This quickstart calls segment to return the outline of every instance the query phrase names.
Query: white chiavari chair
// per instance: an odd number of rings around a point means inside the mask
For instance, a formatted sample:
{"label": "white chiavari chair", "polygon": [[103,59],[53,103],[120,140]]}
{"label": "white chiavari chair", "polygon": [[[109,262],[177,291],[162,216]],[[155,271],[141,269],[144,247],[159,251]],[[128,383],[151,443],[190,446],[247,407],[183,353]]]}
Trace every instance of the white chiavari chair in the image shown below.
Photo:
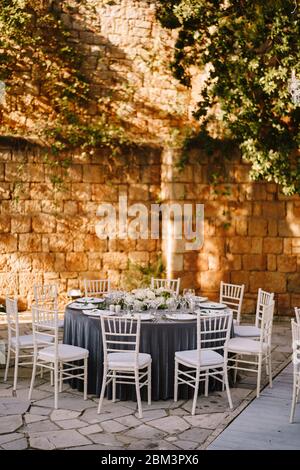
{"label": "white chiavari chair", "polygon": [[[34,300],[37,306],[52,310],[58,310],[58,288],[56,284],[34,284],[33,288],[34,294]],[[64,320],[61,318],[59,318],[58,323],[59,328],[63,328],[64,324]],[[59,312],[59,315],[62,316],[64,312]]]}
{"label": "white chiavari chair", "polygon": [[142,387],[147,385],[148,393],[148,404],[151,404],[151,355],[139,352],[141,319],[118,317],[112,317],[103,315],[100,317],[101,323],[104,357],[102,386],[101,391],[98,408],[100,414],[106,387],[110,383],[112,383],[112,401],[115,402],[116,398],[116,383],[135,385],[137,399],[139,418],[143,417],[140,390]]}
{"label": "white chiavari chair", "polygon": [[300,324],[293,320],[291,321],[292,333],[292,338],[293,360],[293,387],[292,402],[290,418],[290,423],[293,423],[294,419],[295,409],[299,396],[300,386]]}
{"label": "white chiavari chair", "polygon": [[180,278],[176,279],[161,279],[151,277],[151,288],[156,289],[160,288],[164,288],[172,290],[177,297],[179,295],[180,285]]}
{"label": "white chiavari chair", "polygon": [[[228,343],[228,352],[230,355],[228,359],[228,369],[234,369],[236,378],[236,371],[241,370],[253,372],[257,373],[257,397],[259,397],[261,380],[262,366],[265,362],[267,373],[269,377],[269,384],[272,388],[272,373],[271,350],[271,342],[273,321],[274,309],[274,302],[273,302],[263,307],[261,319],[260,338],[257,340],[247,338],[237,337],[231,338]],[[244,358],[250,356],[250,359]]]}
{"label": "white chiavari chair", "polygon": [[[199,381],[205,381],[205,396],[208,396],[209,377],[212,377],[222,383],[225,387],[230,408],[233,408],[232,403],[228,380],[227,367],[227,346],[230,336],[232,321],[232,312],[227,312],[222,314],[210,315],[204,316],[198,313],[197,316],[197,350],[179,351],[175,353],[175,369],[174,392],[174,401],[176,402],[178,398],[178,385],[185,384],[195,389],[191,415],[195,415],[199,386]],[[180,369],[181,365],[189,369]]]}
{"label": "white chiavari chair", "polygon": [[300,308],[296,307],[294,308],[295,312],[295,318],[298,325],[300,325]]}
{"label": "white chiavari chair", "polygon": [[244,294],[245,285],[237,285],[233,284],[225,283],[221,280],[220,287],[220,295],[219,302],[225,304],[232,310],[234,323],[238,325],[240,322],[241,312]]}
{"label": "white chiavari chair", "polygon": [[85,295],[86,297],[93,296],[102,295],[111,291],[111,282],[109,279],[99,280],[92,280],[84,279],[83,284],[84,282],[84,289]]}
{"label": "white chiavari chair", "polygon": [[[20,335],[19,332],[19,317],[18,312],[17,299],[6,298],[6,311],[8,331],[7,358],[4,379],[5,383],[7,380],[11,354],[14,354],[14,369],[13,392],[14,394],[17,388],[18,372],[18,366],[32,365],[33,361],[34,338],[32,334]],[[37,336],[37,346],[40,347],[42,343],[43,338]]]}
{"label": "white chiavari chair", "polygon": [[271,293],[264,291],[259,287],[257,300],[255,321],[255,325],[234,325],[234,332],[235,336],[247,338],[254,339],[254,338],[259,339],[261,334],[261,327],[260,329],[261,324],[263,311],[264,307],[270,305],[274,300],[274,293]]}
{"label": "white chiavari chair", "polygon": [[[32,395],[37,367],[43,368],[49,371],[54,379],[54,408],[58,409],[58,391],[62,391],[62,384],[64,380],[75,378],[82,380],[84,384],[84,400],[87,400],[87,373],[89,350],[75,346],[59,343],[58,311],[46,309],[35,304],[32,308],[32,319],[34,347],[34,354],[32,375],[29,393],[29,401]],[[82,365],[74,364],[75,361],[83,361]],[[49,341],[53,341],[53,345],[49,346]],[[39,349],[42,342],[44,347]]]}

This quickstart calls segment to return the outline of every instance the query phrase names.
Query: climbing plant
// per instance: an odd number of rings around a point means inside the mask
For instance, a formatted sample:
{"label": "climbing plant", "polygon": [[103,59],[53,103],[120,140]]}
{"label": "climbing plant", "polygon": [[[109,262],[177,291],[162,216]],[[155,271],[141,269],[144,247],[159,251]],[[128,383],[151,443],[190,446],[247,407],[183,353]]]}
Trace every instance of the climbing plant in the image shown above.
{"label": "climbing plant", "polygon": [[54,166],[58,164],[64,168],[69,164],[68,159],[61,157],[66,149],[79,148],[88,152],[99,146],[111,147],[112,152],[118,152],[121,145],[128,141],[121,125],[110,111],[110,99],[95,95],[87,75],[82,72],[83,55],[71,32],[62,20],[55,2],[48,0],[39,1],[33,0],[0,0],[0,80],[5,83],[6,98],[0,116],[1,134],[18,135],[37,138],[52,154],[51,162]]}
{"label": "climbing plant", "polygon": [[228,146],[228,142],[238,145],[244,158],[251,163],[250,177],[255,180],[273,181],[280,184],[284,193],[290,195],[300,192],[299,124],[300,106],[293,103],[288,88],[289,79],[293,68],[300,76],[299,19],[300,7],[296,8],[294,0],[158,0],[157,16],[164,27],[178,30],[171,67],[175,77],[189,87],[196,67],[204,78],[201,90],[201,97],[194,113],[200,124],[200,133],[193,137],[194,143],[206,142],[213,155],[215,150],[222,155],[222,146]]}

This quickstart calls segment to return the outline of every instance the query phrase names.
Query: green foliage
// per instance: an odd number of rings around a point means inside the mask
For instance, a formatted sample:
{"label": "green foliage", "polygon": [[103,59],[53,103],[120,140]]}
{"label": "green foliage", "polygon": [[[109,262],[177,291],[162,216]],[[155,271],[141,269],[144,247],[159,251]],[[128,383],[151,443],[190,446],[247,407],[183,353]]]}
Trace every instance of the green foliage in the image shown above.
{"label": "green foliage", "polygon": [[[110,147],[115,154],[127,139],[122,127],[108,111],[109,103],[93,92],[89,79],[82,72],[83,57],[78,45],[74,41],[72,35],[60,18],[60,13],[56,10],[52,1],[48,0],[39,1],[33,0],[0,0],[0,80],[5,82],[7,95],[1,125],[2,134],[13,134],[36,137],[56,156],[62,155],[64,151],[80,147],[89,152],[96,147]],[[64,167],[68,161],[57,157],[57,162]]]}
{"label": "green foliage", "polygon": [[[300,76],[299,19],[299,6],[293,14],[294,6],[293,0],[228,0],[224,1],[208,0],[159,0],[158,17],[163,25],[168,28],[178,28],[178,35],[174,50],[174,56],[171,65],[174,75],[184,84],[189,86],[191,81],[191,66],[197,66],[200,72],[207,73],[195,115],[201,125],[200,142],[207,139],[206,148],[211,156],[217,151],[226,152],[226,146],[237,144],[246,160],[251,163],[251,177],[255,180],[263,179],[281,184],[285,194],[300,193],[299,125],[300,107],[293,104],[288,89],[288,85],[292,68]],[[216,128],[219,135],[210,137],[212,129],[216,133]]]}
{"label": "green foliage", "polygon": [[143,287],[149,287],[151,282],[151,277],[159,278],[163,278],[165,274],[165,268],[161,256],[158,256],[157,261],[153,263],[149,263],[145,266],[134,263],[132,263],[129,259],[128,264],[128,268],[122,282],[122,287],[128,290]]}

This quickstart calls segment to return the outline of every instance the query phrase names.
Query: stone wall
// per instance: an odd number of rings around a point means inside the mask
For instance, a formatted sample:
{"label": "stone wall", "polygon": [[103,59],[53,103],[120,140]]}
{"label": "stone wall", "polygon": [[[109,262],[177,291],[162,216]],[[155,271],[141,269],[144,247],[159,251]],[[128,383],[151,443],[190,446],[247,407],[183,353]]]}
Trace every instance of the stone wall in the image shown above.
{"label": "stone wall", "polygon": [[[121,285],[126,275],[128,259],[138,264],[153,263],[162,250],[170,274],[182,277],[182,287],[193,286],[211,298],[217,298],[220,279],[246,284],[245,312],[253,312],[258,287],[275,291],[279,314],[291,313],[291,306],[300,305],[300,199],[283,197],[275,184],[251,183],[248,176],[248,168],[236,155],[225,167],[229,184],[216,188],[209,184],[209,176],[213,169],[208,159],[199,149],[191,152],[189,163],[181,173],[176,167],[180,139],[188,128],[195,125],[191,117],[191,112],[198,96],[201,80],[195,75],[191,91],[183,87],[170,75],[169,64],[176,32],[164,31],[155,19],[155,0],[88,0],[81,2],[67,0],[55,2],[61,10],[62,20],[71,31],[74,44],[84,53],[83,71],[90,77],[95,99],[111,97],[112,110],[121,117],[129,133],[145,140],[144,148],[137,147],[117,158],[104,151],[96,152],[92,155],[81,153],[72,155],[72,164],[65,179],[64,191],[55,192],[50,180],[54,170],[60,175],[61,170],[52,168],[43,161],[39,152],[32,149],[18,150],[8,145],[0,149],[0,275],[2,296],[8,284],[16,285],[24,309],[31,302],[33,283],[38,280],[59,282],[61,294],[78,285],[84,277],[110,276],[115,286]],[[95,235],[96,211],[100,202],[117,202],[120,194],[126,194],[129,202],[188,202],[205,204],[205,239],[203,248],[195,252],[185,252],[181,241],[174,242],[170,253],[169,243],[152,240],[101,240]],[[17,93],[8,118],[13,122],[22,118],[18,112],[18,101],[22,96]],[[26,76],[26,99],[30,102],[39,99],[31,92],[30,76]],[[24,121],[24,127],[34,121],[34,112],[30,120]],[[26,132],[30,138],[30,126]],[[10,111],[8,102],[6,112]]]}
{"label": "stone wall", "polygon": [[[83,278],[110,277],[115,287],[122,285],[128,270],[128,259],[139,265],[154,264],[162,249],[165,260],[168,248],[167,243],[159,240],[100,240],[95,233],[97,207],[102,202],[111,202],[117,205],[119,195],[127,195],[129,204],[142,202],[149,206],[156,202],[203,203],[205,210],[205,230],[203,247],[197,251],[185,251],[183,241],[175,241],[172,251],[172,275],[182,277],[182,287],[194,287],[211,298],[217,298],[220,280],[246,284],[245,313],[253,312],[258,287],[275,292],[279,314],[288,314],[292,307],[300,304],[300,199],[284,197],[275,184],[249,182],[248,167],[236,157],[226,167],[229,183],[226,187],[228,194],[219,195],[208,182],[209,160],[198,150],[191,153],[189,163],[181,173],[173,166],[178,154],[174,149],[161,151],[153,147],[137,149],[114,160],[103,151],[88,158],[77,155],[72,155],[72,162],[63,191],[55,192],[50,182],[48,165],[41,163],[40,155],[32,150],[15,151],[2,148],[0,152],[0,267],[3,296],[7,283],[16,283],[24,309],[31,300],[33,283],[38,281],[59,283],[61,295],[69,289],[78,287]],[[13,197],[16,181],[20,181],[19,198]]]}

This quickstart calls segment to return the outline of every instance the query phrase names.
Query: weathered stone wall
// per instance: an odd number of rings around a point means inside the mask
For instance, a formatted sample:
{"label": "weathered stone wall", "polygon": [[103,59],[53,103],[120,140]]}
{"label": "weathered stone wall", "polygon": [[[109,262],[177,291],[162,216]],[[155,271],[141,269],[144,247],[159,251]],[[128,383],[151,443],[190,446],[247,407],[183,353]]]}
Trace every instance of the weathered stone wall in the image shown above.
{"label": "weathered stone wall", "polygon": [[[55,192],[50,180],[55,169],[42,162],[41,156],[32,150],[16,151],[9,147],[0,149],[0,275],[2,296],[7,283],[16,284],[24,307],[31,301],[33,283],[38,280],[59,282],[61,293],[78,286],[81,278],[109,276],[117,287],[126,275],[128,258],[139,264],[155,261],[161,249],[166,258],[168,243],[152,240],[99,240],[95,234],[96,210],[100,202],[117,202],[119,194],[127,194],[129,202],[189,202],[205,204],[205,239],[203,248],[196,252],[185,252],[181,241],[173,242],[171,274],[182,276],[182,287],[193,286],[211,298],[217,297],[220,279],[246,284],[245,312],[253,312],[258,286],[275,292],[280,315],[290,313],[292,306],[300,304],[300,199],[283,197],[275,184],[251,183],[248,176],[248,167],[236,157],[226,167],[230,190],[218,188],[218,194],[209,182],[209,175],[213,170],[206,156],[191,152],[189,163],[181,173],[176,169],[177,151],[184,129],[195,125],[190,117],[202,81],[195,77],[191,91],[183,87],[172,77],[168,66],[176,33],[163,30],[155,19],[155,0],[87,0],[83,2],[68,0],[55,2],[62,11],[62,19],[72,32],[73,42],[84,52],[85,60],[83,68],[91,80],[95,99],[109,99],[113,109],[122,119],[129,132],[147,142],[143,149],[136,149],[115,159],[104,151],[89,155],[72,155],[72,164],[65,179],[64,191]],[[16,96],[16,102],[10,117],[12,121],[20,119]],[[30,98],[30,77],[26,77],[26,92]]]}
{"label": "weathered stone wall", "polygon": [[[78,288],[82,278],[98,278],[109,277],[115,286],[121,285],[122,277],[128,268],[128,259],[139,266],[156,261],[160,251],[160,240],[101,240],[96,236],[95,227],[99,219],[96,214],[99,203],[110,202],[118,207],[119,195],[126,195],[129,203],[142,202],[148,206],[159,199],[160,185],[160,151],[154,148],[140,149],[113,160],[103,152],[90,157],[73,156],[71,165],[62,190],[56,192],[50,180],[53,170],[49,165],[41,162],[41,155],[30,150],[17,152],[8,148],[0,150],[0,271],[2,298],[6,289],[15,285],[26,308],[26,301],[31,301],[33,284],[37,282],[58,282],[62,294],[71,288]],[[19,186],[16,197],[15,185],[17,181]]]}
{"label": "weathered stone wall", "polygon": [[[246,283],[245,313],[253,312],[258,287],[275,292],[279,313],[288,314],[292,307],[300,304],[300,198],[283,197],[275,184],[249,182],[248,167],[235,157],[227,166],[229,194],[216,194],[214,189],[208,182],[209,160],[198,151],[191,153],[190,162],[181,173],[173,165],[177,155],[173,148],[163,154],[158,148],[144,148],[111,160],[104,151],[89,158],[73,155],[71,167],[63,191],[55,192],[49,178],[49,166],[40,162],[41,156],[31,151],[13,151],[9,148],[0,150],[0,269],[3,295],[6,284],[12,282],[10,274],[15,278],[24,308],[32,297],[32,284],[37,281],[54,281],[59,283],[61,293],[78,286],[83,278],[110,277],[116,287],[121,285],[128,270],[128,259],[140,265],[155,262],[161,250],[166,256],[167,246],[159,240],[100,240],[95,233],[95,226],[99,219],[95,213],[100,202],[111,202],[117,205],[119,195],[127,195],[129,204],[142,202],[148,205],[159,202],[178,202],[205,203],[205,228],[204,245],[199,251],[185,251],[183,241],[175,241],[172,256],[172,274],[182,278],[182,287],[194,287],[211,298],[217,298],[220,280],[225,280],[235,283]],[[13,197],[14,185],[20,180],[19,199]]]}

